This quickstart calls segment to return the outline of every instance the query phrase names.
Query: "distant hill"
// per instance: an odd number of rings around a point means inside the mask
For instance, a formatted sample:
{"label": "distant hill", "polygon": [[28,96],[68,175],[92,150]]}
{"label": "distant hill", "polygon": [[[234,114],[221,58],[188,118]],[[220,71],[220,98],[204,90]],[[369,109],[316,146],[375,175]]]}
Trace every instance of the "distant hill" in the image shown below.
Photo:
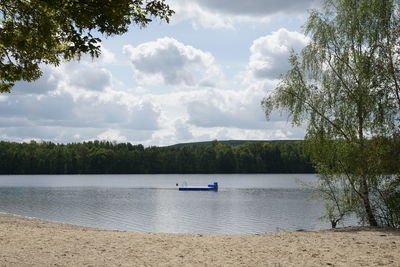
{"label": "distant hill", "polygon": [[304,140],[214,140],[212,141],[193,142],[185,143],[180,143],[169,146],[170,147],[182,147],[203,146],[211,146],[215,142],[222,144],[228,144],[234,146],[238,146],[247,143],[275,143],[273,144],[282,143],[286,143],[301,142]]}

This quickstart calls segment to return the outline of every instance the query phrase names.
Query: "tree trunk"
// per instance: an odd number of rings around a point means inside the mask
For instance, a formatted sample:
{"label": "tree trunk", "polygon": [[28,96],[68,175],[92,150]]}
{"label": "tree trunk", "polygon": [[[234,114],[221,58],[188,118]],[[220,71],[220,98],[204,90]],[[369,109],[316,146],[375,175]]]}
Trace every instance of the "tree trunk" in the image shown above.
{"label": "tree trunk", "polygon": [[369,224],[371,226],[378,226],[377,222],[374,215],[372,208],[370,204],[369,195],[369,189],[367,179],[368,168],[365,155],[366,157],[365,138],[363,133],[364,127],[364,118],[365,116],[362,109],[364,101],[363,100],[363,92],[361,92],[360,97],[358,104],[358,108],[357,112],[358,118],[358,133],[360,149],[359,154],[359,162],[358,162],[360,169],[360,175],[361,195]]}
{"label": "tree trunk", "polygon": [[364,173],[361,178],[362,179],[361,184],[362,182],[362,198],[364,206],[367,216],[368,221],[370,226],[378,226],[375,216],[371,207],[369,197],[369,193],[367,181],[366,176]]}

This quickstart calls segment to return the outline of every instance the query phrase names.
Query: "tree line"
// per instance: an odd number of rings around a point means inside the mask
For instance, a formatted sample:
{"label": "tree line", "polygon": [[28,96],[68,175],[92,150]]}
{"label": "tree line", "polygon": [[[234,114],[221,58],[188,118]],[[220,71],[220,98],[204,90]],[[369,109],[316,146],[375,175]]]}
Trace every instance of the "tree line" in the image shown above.
{"label": "tree line", "polygon": [[207,145],[195,145],[160,147],[146,147],[129,143],[119,143],[104,141],[93,141],[80,143],[60,144],[49,142],[39,142],[21,143],[0,141],[0,174],[138,174],[179,173],[310,173],[314,171],[307,156],[303,152],[303,141],[270,142],[262,143],[251,142],[235,146],[215,141]]}

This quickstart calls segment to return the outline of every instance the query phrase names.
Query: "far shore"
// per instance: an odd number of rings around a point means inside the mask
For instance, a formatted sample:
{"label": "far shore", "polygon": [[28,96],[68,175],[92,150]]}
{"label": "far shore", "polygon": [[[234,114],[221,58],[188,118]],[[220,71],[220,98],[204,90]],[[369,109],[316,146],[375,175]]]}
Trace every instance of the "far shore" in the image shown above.
{"label": "far shore", "polygon": [[0,266],[162,266],[400,266],[400,230],[363,227],[344,228],[333,230],[285,232],[267,234],[239,235],[170,234],[160,233],[145,233],[110,231],[96,229],[51,222],[6,214],[0,214]]}

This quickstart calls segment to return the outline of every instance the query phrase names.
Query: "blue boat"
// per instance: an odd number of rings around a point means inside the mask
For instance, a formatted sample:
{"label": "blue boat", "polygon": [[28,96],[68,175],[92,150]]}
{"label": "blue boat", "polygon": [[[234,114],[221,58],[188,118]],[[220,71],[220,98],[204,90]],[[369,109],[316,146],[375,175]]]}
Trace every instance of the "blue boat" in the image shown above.
{"label": "blue boat", "polygon": [[218,183],[216,182],[212,183],[214,184],[210,184],[206,187],[193,187],[187,186],[179,187],[179,191],[213,191],[217,192],[218,190]]}

